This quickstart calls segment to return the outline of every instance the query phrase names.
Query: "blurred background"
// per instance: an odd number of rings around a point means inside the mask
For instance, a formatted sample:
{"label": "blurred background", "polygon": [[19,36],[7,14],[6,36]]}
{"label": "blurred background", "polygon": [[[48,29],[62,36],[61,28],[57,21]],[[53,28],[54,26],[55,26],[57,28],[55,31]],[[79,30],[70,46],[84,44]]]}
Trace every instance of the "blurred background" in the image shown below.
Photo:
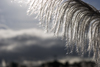
{"label": "blurred background", "polygon": [[[84,57],[80,57],[75,51],[71,54],[66,54],[67,50],[65,46],[66,45],[66,41],[65,40],[61,40],[61,36],[56,37],[51,33],[43,33],[45,32],[43,28],[39,25],[39,21],[38,19],[34,19],[36,15],[35,14],[31,15],[32,16],[27,15],[27,11],[28,7],[26,3],[19,0],[19,2],[13,2],[10,0],[0,0],[0,67],[87,67],[94,67],[95,63],[91,57],[88,57],[87,53]],[[82,0],[92,5],[98,9],[99,11],[100,7],[100,0]]]}

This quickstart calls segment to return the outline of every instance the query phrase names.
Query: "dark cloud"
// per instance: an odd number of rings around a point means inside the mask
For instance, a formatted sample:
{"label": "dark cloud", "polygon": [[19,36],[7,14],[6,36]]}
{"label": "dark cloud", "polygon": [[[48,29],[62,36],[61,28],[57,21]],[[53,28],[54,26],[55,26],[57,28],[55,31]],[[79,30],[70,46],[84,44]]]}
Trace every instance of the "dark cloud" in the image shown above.
{"label": "dark cloud", "polygon": [[14,52],[9,52],[5,51],[1,52],[3,54],[1,55],[0,56],[1,60],[3,58],[6,60],[10,61],[19,60],[17,61],[24,60],[31,60],[35,61],[40,60],[45,60],[55,58],[52,56],[56,55],[60,57],[64,57],[66,53],[67,52],[63,49],[65,48],[61,46],[54,46],[49,48],[45,48],[37,45],[34,45],[30,46],[23,46],[23,48],[19,48],[15,49],[18,51]]}
{"label": "dark cloud", "polygon": [[[53,59],[55,54],[56,56],[57,54],[58,58],[59,58],[67,56],[78,56],[78,54],[77,54],[75,49],[74,49],[72,54],[66,55],[66,53],[68,49],[66,49],[65,44],[66,46],[66,42],[65,40],[61,40],[61,38],[59,35],[57,38],[50,34],[42,33],[44,32],[38,29],[29,29],[27,30],[14,31],[10,30],[0,30],[1,33],[0,38],[0,60],[3,59],[7,60],[8,61],[12,61],[16,60],[20,61],[25,60],[33,60],[35,61],[40,60],[44,60]],[[87,53],[83,56],[86,57],[88,56]]]}
{"label": "dark cloud", "polygon": [[[66,56],[66,50],[64,50],[65,48],[65,41],[61,40],[61,39],[60,37],[56,38],[52,37],[54,36],[49,37],[47,37],[51,35],[47,34],[49,35],[45,34],[43,35],[41,31],[41,33],[43,37],[37,35],[36,37],[35,33],[32,35],[28,34],[30,32],[28,32],[25,34],[26,33],[22,34],[16,34],[16,36],[3,38],[4,37],[0,38],[0,60],[3,59],[7,60],[7,61],[22,60],[35,60],[33,61],[39,60],[43,60],[52,59],[54,55],[58,55],[56,56],[61,57]],[[15,32],[10,33],[12,34]],[[39,31],[38,29],[37,33]],[[25,31],[27,31],[26,29]]]}

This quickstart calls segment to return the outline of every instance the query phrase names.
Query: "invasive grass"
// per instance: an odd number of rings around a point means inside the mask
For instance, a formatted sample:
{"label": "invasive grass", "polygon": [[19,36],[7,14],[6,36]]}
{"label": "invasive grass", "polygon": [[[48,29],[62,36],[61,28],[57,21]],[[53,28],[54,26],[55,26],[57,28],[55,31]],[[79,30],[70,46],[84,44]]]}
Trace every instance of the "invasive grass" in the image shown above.
{"label": "invasive grass", "polygon": [[38,13],[38,15],[37,15],[40,19],[41,23],[40,24],[48,31],[53,31],[54,33],[54,34],[58,35],[60,31],[61,33],[62,31],[62,35],[65,39],[66,38],[67,43],[66,44],[67,48],[71,48],[70,52],[72,52],[75,45],[76,47],[76,51],[81,53],[81,55],[85,55],[83,54],[87,51],[89,51],[90,54],[92,50],[94,53],[93,58],[95,58],[98,63],[100,60],[100,14],[99,10],[98,10],[94,7],[93,6],[86,3],[81,0],[28,0],[29,8],[27,12],[28,12],[28,14]]}

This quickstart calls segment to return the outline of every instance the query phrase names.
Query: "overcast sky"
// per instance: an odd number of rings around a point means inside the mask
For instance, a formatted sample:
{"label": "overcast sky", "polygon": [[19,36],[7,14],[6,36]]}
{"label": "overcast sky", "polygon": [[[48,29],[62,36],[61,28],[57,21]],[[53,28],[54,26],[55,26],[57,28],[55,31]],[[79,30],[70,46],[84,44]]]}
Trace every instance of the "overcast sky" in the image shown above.
{"label": "overcast sky", "polygon": [[[27,10],[28,8],[26,4],[25,3],[20,6],[22,4],[20,4],[16,2],[13,2],[12,4],[11,0],[0,0],[0,62],[3,59],[10,61],[17,60],[44,60],[53,58],[54,55],[57,55],[59,57],[64,57],[68,55],[66,55],[65,44],[66,43],[63,39],[62,41],[60,35],[58,38],[54,37],[52,33],[44,33],[44,31],[41,26],[40,28],[38,23],[39,23],[38,19],[34,19],[36,15],[30,15],[32,16],[27,15]],[[100,0],[83,0],[86,2],[94,6],[99,10],[100,9],[99,5],[100,7]]]}

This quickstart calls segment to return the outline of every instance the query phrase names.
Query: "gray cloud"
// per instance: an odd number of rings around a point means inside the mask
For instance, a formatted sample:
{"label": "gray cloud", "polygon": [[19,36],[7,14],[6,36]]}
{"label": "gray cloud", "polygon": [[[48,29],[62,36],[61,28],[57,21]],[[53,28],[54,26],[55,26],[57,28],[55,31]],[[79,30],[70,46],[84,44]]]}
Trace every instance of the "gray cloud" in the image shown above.
{"label": "gray cloud", "polygon": [[[17,61],[26,60],[32,60],[36,61],[39,60],[43,60],[52,59],[54,55],[57,55],[59,58],[67,56],[78,56],[78,55],[75,50],[76,49],[74,49],[72,54],[66,55],[66,53],[68,49],[65,50],[66,46],[65,48],[66,43],[65,40],[61,40],[61,36],[58,36],[57,38],[53,36],[53,34],[48,33],[44,33],[42,30],[38,29],[27,29],[16,31],[8,29],[6,30],[2,30],[1,28],[0,33],[0,60],[3,59],[8,60],[6,61],[10,61],[19,60]],[[86,57],[88,56],[87,53],[83,56]]]}
{"label": "gray cloud", "polygon": [[[50,34],[44,34],[41,30],[35,29],[31,30],[33,29],[30,30],[34,32],[29,32],[29,30],[25,30],[17,31],[17,32],[15,31],[10,31],[9,34],[12,35],[16,32],[16,35],[12,36],[9,36],[8,38],[8,36],[0,38],[0,59],[4,58],[4,59],[9,61],[16,60],[36,60],[34,61],[39,60],[44,60],[53,58],[54,55],[58,55],[60,57],[66,56],[66,50],[64,50],[65,48],[65,41],[62,41],[60,37],[56,38],[54,37]],[[6,34],[4,33],[6,32],[2,32],[2,35],[0,37]],[[4,30],[2,31],[6,31],[8,30]]]}

